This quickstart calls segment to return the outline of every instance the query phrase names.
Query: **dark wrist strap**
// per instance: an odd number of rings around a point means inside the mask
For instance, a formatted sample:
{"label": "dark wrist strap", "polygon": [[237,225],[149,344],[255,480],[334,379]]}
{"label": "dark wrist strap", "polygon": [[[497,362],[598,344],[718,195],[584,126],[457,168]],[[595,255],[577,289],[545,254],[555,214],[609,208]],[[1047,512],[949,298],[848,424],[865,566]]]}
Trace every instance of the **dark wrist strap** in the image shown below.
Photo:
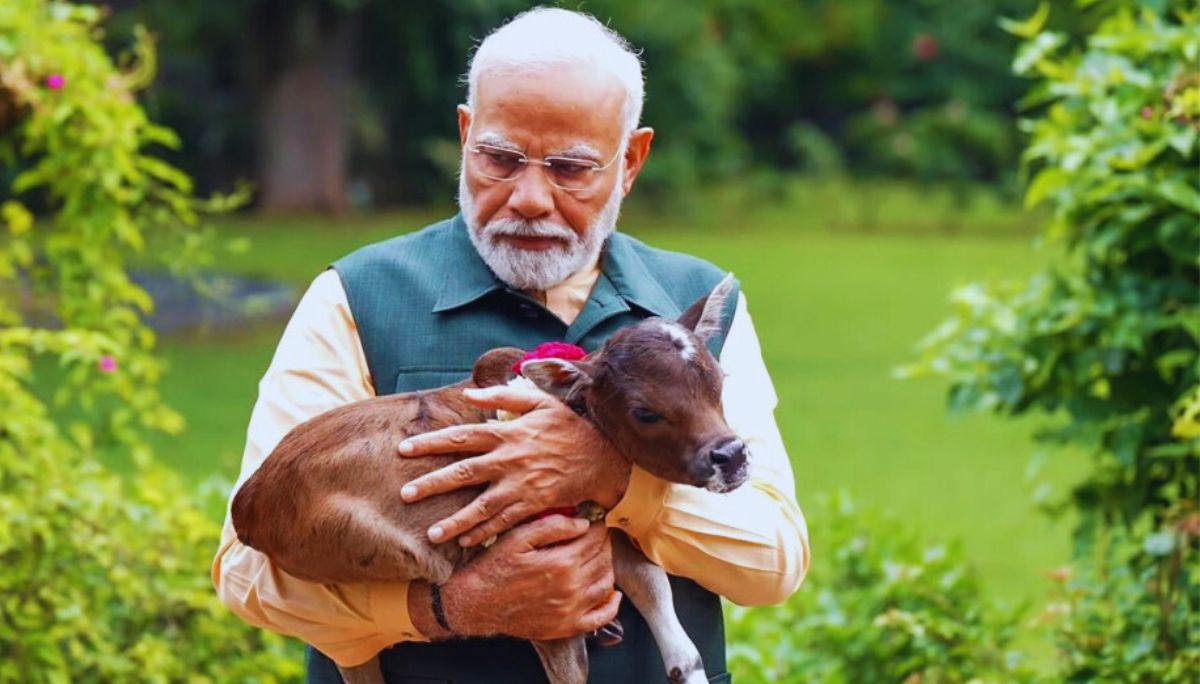
{"label": "dark wrist strap", "polygon": [[441,628],[453,634],[454,630],[450,626],[446,618],[442,601],[440,585],[431,582],[430,587],[430,593],[432,613],[436,621]]}

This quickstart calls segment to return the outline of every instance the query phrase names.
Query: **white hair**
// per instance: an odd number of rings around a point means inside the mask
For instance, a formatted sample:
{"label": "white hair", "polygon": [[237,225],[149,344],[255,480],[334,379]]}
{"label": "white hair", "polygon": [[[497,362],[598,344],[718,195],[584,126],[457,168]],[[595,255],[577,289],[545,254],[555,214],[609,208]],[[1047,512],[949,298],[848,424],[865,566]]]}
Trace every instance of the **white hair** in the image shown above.
{"label": "white hair", "polygon": [[486,71],[524,70],[558,64],[582,62],[606,71],[616,77],[626,92],[622,115],[623,135],[628,136],[637,126],[640,120],[644,99],[644,82],[641,62],[638,55],[624,38],[589,14],[557,8],[538,7],[521,13],[486,37],[479,46],[471,60],[467,77],[467,104],[474,112],[480,75]]}

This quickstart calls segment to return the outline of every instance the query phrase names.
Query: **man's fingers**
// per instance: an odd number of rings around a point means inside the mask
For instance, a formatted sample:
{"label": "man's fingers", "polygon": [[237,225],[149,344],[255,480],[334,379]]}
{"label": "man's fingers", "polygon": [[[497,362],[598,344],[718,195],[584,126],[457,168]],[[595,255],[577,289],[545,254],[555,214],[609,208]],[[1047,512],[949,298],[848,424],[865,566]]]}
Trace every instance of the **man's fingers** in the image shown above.
{"label": "man's fingers", "polygon": [[511,538],[532,548],[542,548],[573,539],[583,535],[589,528],[587,520],[579,518],[573,518],[556,514],[540,519],[518,528],[505,538]]}
{"label": "man's fingers", "polygon": [[481,408],[496,410],[501,409],[512,413],[523,414],[546,405],[554,400],[550,395],[538,389],[520,388],[498,385],[480,389],[472,388],[464,389],[464,397],[471,403]]}
{"label": "man's fingers", "polygon": [[591,523],[586,533],[562,546],[571,552],[576,554],[585,561],[589,561],[606,556],[611,559],[608,538],[608,530],[602,522]]}
{"label": "man's fingers", "polygon": [[519,501],[510,505],[479,526],[460,536],[459,543],[464,547],[469,547],[477,545],[512,528],[535,513],[534,507],[523,501]]}
{"label": "man's fingers", "polygon": [[622,592],[614,590],[606,601],[582,616],[577,625],[577,633],[592,632],[606,625],[617,617],[622,596]]}
{"label": "man's fingers", "polygon": [[461,453],[468,452],[484,453],[491,450],[503,441],[496,425],[485,423],[451,426],[435,431],[412,436],[405,439],[399,444],[399,452],[401,456],[414,457],[436,454]]}
{"label": "man's fingers", "polygon": [[509,507],[517,497],[508,490],[497,490],[490,488],[478,496],[469,504],[451,516],[437,523],[428,530],[429,539],[435,544],[455,537],[489,520]]}
{"label": "man's fingers", "polygon": [[404,485],[401,489],[400,496],[406,502],[411,503],[431,496],[456,490],[466,486],[476,485],[490,482],[495,474],[495,468],[486,457],[476,457],[462,460],[426,474]]}
{"label": "man's fingers", "polygon": [[[615,585],[615,577],[614,570],[610,561],[599,554],[578,560],[579,575],[591,583],[604,585],[610,588]],[[598,598],[593,602],[599,602]]]}
{"label": "man's fingers", "polygon": [[593,606],[599,606],[605,604],[610,598],[610,594],[614,589],[612,583],[605,584],[600,582],[596,582],[583,591],[583,600],[589,603]]}

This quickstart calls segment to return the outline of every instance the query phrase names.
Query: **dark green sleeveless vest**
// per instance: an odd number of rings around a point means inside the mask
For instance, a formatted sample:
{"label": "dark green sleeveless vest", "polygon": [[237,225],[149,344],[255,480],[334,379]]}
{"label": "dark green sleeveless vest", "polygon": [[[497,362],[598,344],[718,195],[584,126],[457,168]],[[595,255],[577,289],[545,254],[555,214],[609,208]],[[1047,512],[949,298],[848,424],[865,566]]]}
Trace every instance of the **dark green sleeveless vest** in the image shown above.
{"label": "dark green sleeveless vest", "polygon": [[[502,284],[485,264],[472,245],[460,216],[416,232],[366,247],[334,263],[346,291],[378,395],[444,386],[468,376],[477,357],[489,349],[508,345],[529,349],[545,341],[565,341],[593,351],[617,330],[651,316],[674,318],[718,283],[724,273],[708,263],[689,256],[653,249],[630,237],[615,233],[605,249],[602,273],[578,318],[569,327],[535,300]],[[388,684],[529,684],[547,681],[529,642],[504,637],[431,643],[408,642],[395,645],[380,655]],[[644,620],[626,600],[619,609],[625,640],[617,646],[590,650],[591,683],[636,684],[666,680],[658,648]],[[724,629],[719,598],[685,577],[671,577],[676,608],[683,625],[699,649],[712,682],[726,682]],[[331,660],[310,647],[308,681],[312,684],[340,681]],[[709,344],[718,359],[736,301],[736,292],[728,301],[723,332]]]}

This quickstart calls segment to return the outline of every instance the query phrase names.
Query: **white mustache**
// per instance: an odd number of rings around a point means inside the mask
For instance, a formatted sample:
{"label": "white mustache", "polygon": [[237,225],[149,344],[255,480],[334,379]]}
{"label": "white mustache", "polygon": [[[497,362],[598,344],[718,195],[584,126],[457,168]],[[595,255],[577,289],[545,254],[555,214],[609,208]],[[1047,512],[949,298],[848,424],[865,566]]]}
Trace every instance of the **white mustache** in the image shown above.
{"label": "white mustache", "polygon": [[482,232],[489,238],[501,236],[513,237],[562,240],[570,244],[574,242],[577,237],[574,231],[564,226],[549,221],[522,221],[514,219],[497,219],[487,224]]}

